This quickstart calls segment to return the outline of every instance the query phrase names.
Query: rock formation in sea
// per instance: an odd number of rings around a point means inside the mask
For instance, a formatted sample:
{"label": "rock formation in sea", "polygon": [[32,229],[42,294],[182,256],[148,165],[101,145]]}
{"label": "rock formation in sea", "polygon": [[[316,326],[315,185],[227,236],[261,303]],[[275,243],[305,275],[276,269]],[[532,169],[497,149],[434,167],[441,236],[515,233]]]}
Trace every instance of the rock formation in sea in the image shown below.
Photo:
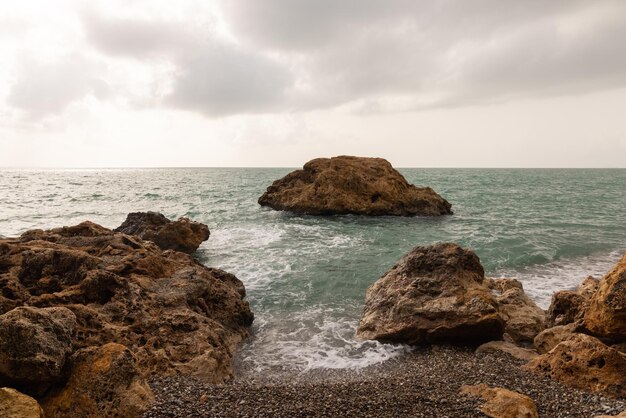
{"label": "rock formation in sea", "polygon": [[357,336],[365,339],[412,344],[452,343],[457,344],[478,344],[488,341],[501,339],[507,324],[498,309],[498,302],[488,287],[484,275],[484,271],[477,255],[472,251],[450,243],[442,243],[429,246],[414,248],[367,290],[364,309],[357,331]]}
{"label": "rock formation in sea", "polygon": [[166,250],[170,249],[187,253],[191,253],[195,252],[202,242],[206,241],[210,237],[210,232],[207,226],[184,217],[179,218],[177,221],[171,221],[162,214],[154,212],[136,212],[128,214],[126,220],[117,228],[113,231],[136,236],[142,239],[151,241],[158,245],[161,249]]}
{"label": "rock formation in sea", "polygon": [[222,382],[232,377],[231,359],[237,344],[246,337],[253,317],[245,297],[244,285],[234,276],[221,270],[206,267],[183,252],[162,249],[154,242],[111,230],[90,222],[84,222],[76,226],[24,232],[19,238],[0,239],[0,384],[12,387],[39,400],[48,416],[66,416],[69,406],[78,408],[75,416],[89,416],[90,411],[124,411],[125,416],[137,416],[152,398],[145,379],[155,375],[187,374],[208,382]]}
{"label": "rock formation in sea", "polygon": [[438,216],[452,213],[450,204],[429,187],[417,187],[407,182],[405,178],[384,159],[347,156],[339,156],[331,158],[319,158],[307,162],[301,170],[297,170],[274,182],[258,200],[259,204],[277,210],[283,210],[303,214],[320,215],[349,214],[378,216],[383,215],[406,216]]}

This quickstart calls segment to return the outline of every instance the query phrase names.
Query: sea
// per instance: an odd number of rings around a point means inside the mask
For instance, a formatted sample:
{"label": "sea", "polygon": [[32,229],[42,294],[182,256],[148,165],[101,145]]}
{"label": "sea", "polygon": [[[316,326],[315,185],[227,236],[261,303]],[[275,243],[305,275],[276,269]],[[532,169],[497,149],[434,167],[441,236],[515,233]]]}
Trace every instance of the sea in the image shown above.
{"label": "sea", "polygon": [[244,283],[255,318],[250,337],[242,346],[237,359],[245,368],[256,372],[287,371],[308,371],[316,369],[358,369],[393,358],[410,349],[404,346],[356,340],[354,336],[364,301],[366,289],[415,246],[450,241],[475,250],[489,277],[516,277],[539,306],[547,308],[554,291],[575,288],[586,276],[602,277],[626,251],[626,169],[474,169],[406,168],[398,170],[413,184],[431,186],[452,204],[453,216],[417,217],[302,216],[260,207],[256,202],[267,186],[293,169],[287,168],[170,168],[158,169],[0,169],[0,235],[16,236],[27,230],[72,225],[88,219],[112,229],[122,223],[130,211],[158,211],[172,219],[184,216],[209,225],[211,238],[200,247],[196,255],[206,266],[221,268],[236,275]]}

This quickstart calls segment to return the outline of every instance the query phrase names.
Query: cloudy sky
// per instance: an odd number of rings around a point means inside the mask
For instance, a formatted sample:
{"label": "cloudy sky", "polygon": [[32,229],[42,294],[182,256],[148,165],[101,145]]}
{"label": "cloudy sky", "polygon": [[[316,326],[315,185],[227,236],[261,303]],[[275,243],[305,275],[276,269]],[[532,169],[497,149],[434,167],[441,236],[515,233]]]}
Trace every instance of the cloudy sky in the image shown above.
{"label": "cloudy sky", "polygon": [[396,166],[500,167],[626,167],[626,1],[530,0],[523,1],[483,0],[257,0],[174,0],[1,0],[0,5],[0,166],[114,167],[119,166],[299,166],[313,157],[343,154],[386,157]]}

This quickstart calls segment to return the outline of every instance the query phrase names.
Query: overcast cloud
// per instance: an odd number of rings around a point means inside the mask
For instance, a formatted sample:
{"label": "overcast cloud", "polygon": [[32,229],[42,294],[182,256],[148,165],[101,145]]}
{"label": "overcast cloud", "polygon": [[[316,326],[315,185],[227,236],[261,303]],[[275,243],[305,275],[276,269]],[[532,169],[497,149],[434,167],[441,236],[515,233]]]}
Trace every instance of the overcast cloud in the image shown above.
{"label": "overcast cloud", "polygon": [[[335,0],[194,1],[59,1],[10,0],[0,6],[0,132],[15,139],[54,117],[61,129],[96,129],[108,119],[135,112],[165,112],[172,124],[180,124],[193,114],[194,123],[222,133],[220,140],[235,142],[251,115],[267,115],[265,126],[291,123],[285,118],[304,118],[296,125],[309,132],[314,119],[331,120],[326,136],[359,135],[346,118],[408,113],[427,119],[432,111],[490,106],[516,105],[524,101],[619,92],[626,87],[626,7],[625,1],[552,1],[452,0],[430,1]],[[609,128],[617,148],[623,147],[622,126]],[[272,144],[272,134],[268,131],[257,140]],[[416,128],[407,126],[401,136],[409,137]]]}

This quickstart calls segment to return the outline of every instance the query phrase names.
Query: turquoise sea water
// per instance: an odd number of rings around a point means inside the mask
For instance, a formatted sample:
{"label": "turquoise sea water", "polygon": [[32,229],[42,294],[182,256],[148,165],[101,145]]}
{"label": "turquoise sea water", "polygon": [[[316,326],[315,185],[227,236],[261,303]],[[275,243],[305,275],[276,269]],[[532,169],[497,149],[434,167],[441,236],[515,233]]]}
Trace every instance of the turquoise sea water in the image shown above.
{"label": "turquoise sea water", "polygon": [[626,249],[626,170],[566,169],[399,169],[411,183],[431,186],[453,204],[454,215],[438,218],[367,218],[351,216],[324,217],[298,216],[262,208],[255,202],[269,184],[292,169],[208,168],[202,169],[20,170],[0,170],[0,235],[12,236],[33,228],[50,228],[91,220],[108,227],[117,227],[130,211],[158,210],[173,219],[184,215],[209,225],[212,237],[197,252],[203,263],[235,273],[245,284],[256,317],[252,337],[241,350],[241,361],[255,370],[360,367],[394,356],[404,348],[353,340],[366,288],[414,246],[448,240],[475,249],[488,275],[518,277],[529,294],[545,308],[553,291],[575,287],[586,275],[602,276]]}

